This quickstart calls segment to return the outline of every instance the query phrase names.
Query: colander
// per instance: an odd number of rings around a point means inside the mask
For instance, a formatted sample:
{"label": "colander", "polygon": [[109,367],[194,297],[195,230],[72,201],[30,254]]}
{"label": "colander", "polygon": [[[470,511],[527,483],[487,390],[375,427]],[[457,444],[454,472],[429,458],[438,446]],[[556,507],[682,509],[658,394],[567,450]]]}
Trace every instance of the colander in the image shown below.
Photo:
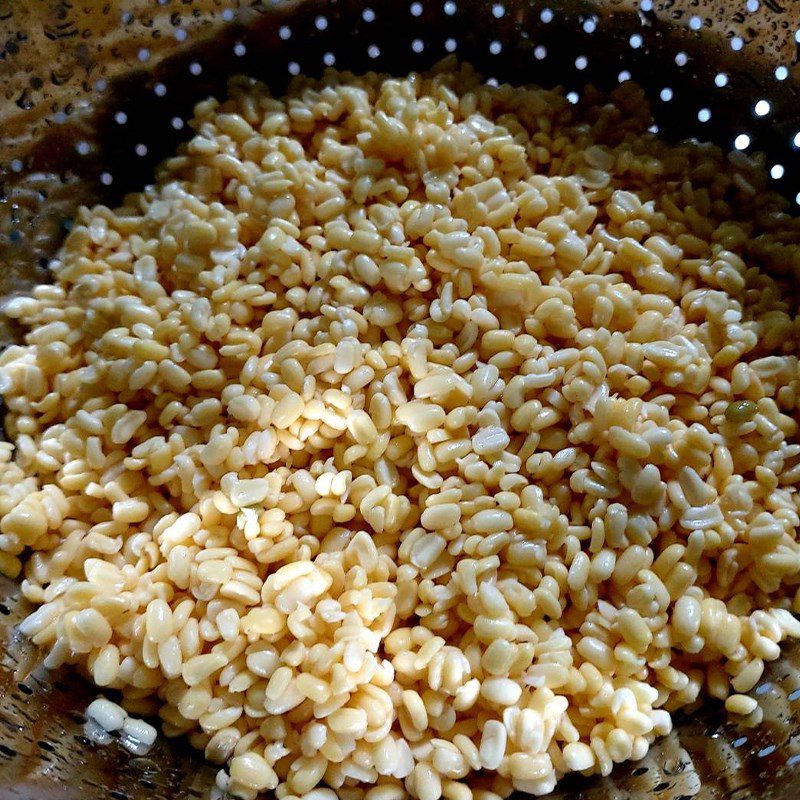
{"label": "colander", "polygon": [[[318,74],[327,66],[401,74],[428,67],[449,53],[473,63],[490,80],[565,86],[571,102],[579,103],[588,83],[607,89],[631,77],[644,86],[652,105],[655,129],[668,138],[697,137],[762,158],[775,188],[800,204],[800,68],[796,67],[800,37],[800,0],[593,0],[328,0],[0,0],[0,298],[47,279],[47,267],[80,203],[112,203],[147,182],[155,164],[187,137],[186,123],[194,103],[210,94],[223,95],[227,78],[237,71],[260,77],[278,92],[294,73]],[[44,673],[37,655],[14,628],[27,611],[13,582],[0,583],[0,772],[0,799],[45,800],[184,800],[214,796],[214,769],[183,742],[161,740],[146,757],[133,757],[116,744],[95,747],[83,734],[83,711],[98,692],[68,672]],[[791,798],[800,792],[800,646],[772,665],[754,691],[764,711],[764,722],[748,729],[727,719],[719,705],[707,704],[677,718],[676,731],[657,742],[643,761],[618,766],[609,778],[588,780],[574,777],[561,782],[552,796],[558,800],[731,800]],[[14,339],[16,331],[0,317],[0,346]]]}

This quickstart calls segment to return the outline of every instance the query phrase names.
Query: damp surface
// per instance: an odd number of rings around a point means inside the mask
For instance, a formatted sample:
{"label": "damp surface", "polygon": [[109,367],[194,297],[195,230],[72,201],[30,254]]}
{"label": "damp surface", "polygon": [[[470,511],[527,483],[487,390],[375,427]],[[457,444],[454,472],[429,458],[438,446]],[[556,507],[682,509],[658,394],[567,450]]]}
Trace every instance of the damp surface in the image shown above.
{"label": "damp surface", "polygon": [[[774,187],[795,203],[800,199],[799,4],[794,0],[646,0],[490,2],[466,0],[380,1],[130,0],[123,9],[108,0],[49,3],[0,1],[0,298],[47,280],[49,265],[80,203],[113,202],[147,182],[156,164],[192,133],[187,124],[194,103],[211,94],[222,95],[229,76],[241,72],[266,80],[277,93],[297,73],[319,74],[327,67],[401,73],[426,68],[448,54],[472,62],[489,80],[564,85],[571,102],[580,103],[587,82],[606,89],[631,78],[643,84],[652,103],[655,130],[672,139],[694,137],[751,153],[761,150]],[[186,800],[209,797],[216,770],[183,742],[160,739],[146,757],[134,758],[116,742],[100,747],[85,738],[83,712],[97,691],[67,670],[48,675],[37,667],[38,655],[13,629],[27,612],[14,583],[0,583],[0,800]],[[565,779],[551,798],[577,800],[779,800],[796,797],[800,787],[800,647],[770,667],[755,693],[765,712],[762,725],[729,722],[718,705],[710,704],[677,718],[675,732],[657,742],[642,762],[618,766],[608,779]],[[0,317],[0,346],[19,334]]]}

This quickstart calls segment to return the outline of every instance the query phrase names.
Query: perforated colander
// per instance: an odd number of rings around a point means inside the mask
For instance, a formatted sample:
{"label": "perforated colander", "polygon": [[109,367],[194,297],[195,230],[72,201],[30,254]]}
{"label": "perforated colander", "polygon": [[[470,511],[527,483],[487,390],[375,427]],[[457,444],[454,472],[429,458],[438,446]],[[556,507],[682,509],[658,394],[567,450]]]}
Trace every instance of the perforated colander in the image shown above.
{"label": "perforated colander", "polygon": [[[398,73],[425,68],[451,52],[472,63],[492,80],[566,86],[570,101],[578,103],[587,82],[606,89],[631,77],[644,86],[653,105],[655,125],[665,137],[712,140],[729,150],[762,151],[775,188],[800,204],[800,68],[796,67],[800,37],[800,0],[638,0],[553,1],[393,0],[270,1],[231,0],[0,0],[0,297],[47,279],[47,268],[79,203],[112,202],[146,183],[154,165],[186,138],[185,123],[196,100],[223,92],[228,75],[239,71],[265,79],[277,92],[294,73],[318,74],[327,66]],[[47,675],[34,665],[39,661],[14,628],[26,612],[14,584],[0,582],[0,630],[7,643],[0,647],[0,798],[109,800],[206,798],[214,791],[214,770],[182,742],[160,742],[146,757],[134,758],[116,745],[96,747],[83,737],[83,712],[96,691],[67,672]],[[560,783],[553,797],[593,800],[791,798],[800,790],[800,650],[798,646],[770,668],[755,692],[764,711],[764,722],[748,729],[726,719],[719,706],[707,705],[678,719],[675,732],[657,742],[643,761],[618,766],[609,778],[589,780],[574,777]],[[14,339],[15,331],[0,317],[0,346]]]}

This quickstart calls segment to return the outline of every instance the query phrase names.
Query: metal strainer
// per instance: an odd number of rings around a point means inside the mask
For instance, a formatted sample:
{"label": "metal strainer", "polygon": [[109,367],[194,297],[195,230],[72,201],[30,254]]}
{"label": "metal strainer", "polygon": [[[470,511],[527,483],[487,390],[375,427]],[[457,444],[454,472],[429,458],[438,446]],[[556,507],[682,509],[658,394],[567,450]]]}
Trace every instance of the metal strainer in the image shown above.
{"label": "metal strainer", "polygon": [[[492,80],[565,85],[571,102],[579,102],[587,82],[606,89],[631,77],[645,87],[653,106],[654,129],[671,138],[695,137],[749,152],[763,151],[774,187],[800,204],[800,68],[795,68],[800,40],[800,0],[531,0],[382,0],[371,6],[362,0],[161,0],[0,0],[1,83],[0,114],[0,297],[47,279],[47,261],[56,251],[78,203],[116,203],[126,192],[143,186],[157,161],[175,150],[194,102],[211,94],[222,94],[229,74],[240,71],[265,79],[277,92],[293,73],[318,73],[327,65],[359,71],[378,69],[399,74],[426,67],[451,52],[472,63]],[[26,613],[13,583],[0,582],[0,627],[7,643],[0,648],[0,798],[110,800],[207,798],[212,791],[215,770],[181,742],[160,741],[147,757],[134,758],[118,746],[96,747],[83,737],[83,711],[97,692],[68,673],[44,674],[14,626]],[[764,710],[764,723],[750,729],[727,721],[719,706],[709,704],[679,718],[675,733],[657,742],[643,761],[618,766],[608,779],[562,781],[552,797],[597,800],[649,798],[656,800],[790,798],[800,790],[800,726],[794,719],[800,704],[800,646],[773,665],[755,691]],[[15,330],[0,317],[0,346],[14,339]]]}

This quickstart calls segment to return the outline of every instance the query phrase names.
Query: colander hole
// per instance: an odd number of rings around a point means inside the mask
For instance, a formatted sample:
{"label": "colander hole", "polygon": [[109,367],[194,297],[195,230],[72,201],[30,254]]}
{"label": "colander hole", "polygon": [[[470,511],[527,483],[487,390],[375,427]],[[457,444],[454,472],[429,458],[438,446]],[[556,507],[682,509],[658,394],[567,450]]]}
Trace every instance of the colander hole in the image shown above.
{"label": "colander hole", "polygon": [[129,24],[133,19],[133,14],[128,11],[122,13],[120,18],[123,25]]}
{"label": "colander hole", "polygon": [[377,58],[380,54],[380,49],[377,45],[373,44],[367,48],[367,52],[370,58]]}
{"label": "colander hole", "polygon": [[112,184],[113,180],[113,176],[107,172],[103,172],[100,176],[100,180],[103,185],[108,186]]}
{"label": "colander hole", "polygon": [[633,769],[631,774],[634,776],[640,776],[646,774],[648,771],[648,767],[638,767],[638,768]]}
{"label": "colander hole", "polygon": [[547,55],[547,51],[545,45],[537,45],[534,50],[534,55],[537,60],[544,60]]}
{"label": "colander hole", "polygon": [[711,110],[707,108],[703,108],[698,111],[697,117],[699,121],[704,123],[709,121],[711,118]]}
{"label": "colander hole", "polygon": [[246,48],[244,44],[240,42],[238,42],[234,45],[233,50],[234,54],[239,57],[244,56],[246,52]]}
{"label": "colander hole", "polygon": [[579,103],[579,96],[577,92],[572,91],[567,93],[566,97],[568,101],[573,105]]}
{"label": "colander hole", "polygon": [[155,84],[154,88],[154,92],[157,96],[161,97],[165,96],[167,92],[167,88],[164,84],[159,82]]}
{"label": "colander hole", "polygon": [[146,145],[142,143],[135,144],[134,150],[137,156],[142,157],[146,155],[148,151]]}
{"label": "colander hole", "polygon": [[127,121],[127,114],[123,111],[117,111],[114,116],[115,121],[120,125],[124,125]]}
{"label": "colander hole", "polygon": [[795,196],[795,200],[796,204],[800,205],[800,193],[799,193]]}
{"label": "colander hole", "polygon": [[64,111],[60,110],[55,113],[53,117],[53,121],[57,124],[63,124],[67,119],[67,115]]}
{"label": "colander hole", "polygon": [[747,0],[746,6],[747,12],[753,13],[757,11],[760,5],[759,0]]}
{"label": "colander hole", "polygon": [[456,4],[453,0],[449,0],[445,2],[443,7],[445,14],[449,16],[453,16],[456,12],[457,8]]}
{"label": "colander hole", "polygon": [[141,62],[146,62],[150,57],[150,53],[149,49],[145,48],[141,48],[137,54],[138,60]]}
{"label": "colander hole", "polygon": [[424,42],[420,39],[414,39],[411,44],[412,50],[416,53],[421,53],[424,48]]}
{"label": "colander hole", "polygon": [[299,74],[300,70],[300,65],[296,62],[290,62],[288,65],[288,71],[290,74],[295,76]]}
{"label": "colander hole", "polygon": [[651,0],[641,0],[640,6],[640,10],[646,13],[652,11],[653,5]]}
{"label": "colander hole", "polygon": [[742,736],[735,739],[732,743],[733,748],[737,748],[741,746],[746,743],[748,739],[747,738],[746,736]]}
{"label": "colander hole", "polygon": [[89,142],[82,140],[76,143],[76,150],[78,154],[83,156],[88,155],[91,149]]}
{"label": "colander hole", "polygon": [[589,18],[584,21],[582,26],[585,33],[590,34],[596,30],[597,24],[596,20],[593,18]]}
{"label": "colander hole", "polygon": [[319,31],[323,31],[327,29],[328,25],[328,21],[326,17],[322,15],[318,15],[315,20],[315,26]]}
{"label": "colander hole", "polygon": [[490,86],[491,87],[496,88],[500,85],[497,79],[493,77],[489,77],[486,81],[486,85]]}
{"label": "colander hole", "polygon": [[669,788],[670,784],[667,782],[660,782],[660,783],[656,785],[653,789],[653,791],[657,793],[660,792],[664,791],[665,789]]}
{"label": "colander hole", "polygon": [[738,51],[742,50],[744,46],[744,42],[742,38],[738,36],[734,36],[731,40],[731,47],[734,51]]}
{"label": "colander hole", "polygon": [[423,11],[423,5],[419,2],[413,2],[410,7],[410,12],[413,16],[417,17],[421,16]]}
{"label": "colander hole", "polygon": [[666,87],[661,90],[660,95],[660,99],[664,102],[668,102],[672,100],[673,96],[673,91],[670,87]]}
{"label": "colander hole", "polygon": [[794,38],[797,43],[800,43],[800,30],[796,30],[798,31],[795,31]]}
{"label": "colander hole", "polygon": [[720,88],[725,87],[728,83],[728,78],[727,74],[723,73],[717,73],[714,79],[715,85]]}
{"label": "colander hole", "polygon": [[793,766],[800,762],[800,754],[794,754],[787,759],[786,766]]}
{"label": "colander hole", "polygon": [[690,16],[689,24],[689,28],[694,31],[698,31],[702,26],[702,21],[700,17],[696,15]]}
{"label": "colander hole", "polygon": [[501,4],[494,4],[492,8],[492,13],[494,17],[498,19],[502,18],[505,14],[505,7]]}
{"label": "colander hole", "polygon": [[368,7],[362,11],[362,17],[365,22],[370,23],[374,21],[376,17],[374,10]]}
{"label": "colander hole", "polygon": [[754,108],[754,112],[756,116],[762,117],[768,115],[771,109],[771,105],[766,99],[761,99],[755,104]]}
{"label": "colander hole", "polygon": [[[770,170],[771,178],[778,179],[783,176],[784,169],[782,165],[776,163]],[[769,692],[772,687],[771,683],[767,682],[760,685],[755,689],[755,694],[760,696]]]}
{"label": "colander hole", "polygon": [[634,49],[638,49],[642,46],[643,42],[643,38],[640,34],[636,33],[630,36],[629,41],[630,46]]}
{"label": "colander hole", "polygon": [[575,67],[579,70],[583,70],[587,67],[588,63],[587,57],[583,55],[579,55],[575,61]]}
{"label": "colander hole", "polygon": [[326,66],[330,67],[335,64],[336,58],[334,54],[330,52],[326,52],[323,56],[323,62]]}
{"label": "colander hole", "polygon": [[675,62],[677,66],[681,67],[685,66],[688,62],[688,55],[684,52],[681,51],[676,54],[675,58]]}
{"label": "colander hole", "polygon": [[283,40],[288,40],[291,36],[291,30],[289,26],[284,25],[279,28],[279,37]]}
{"label": "colander hole", "polygon": [[172,127],[176,130],[181,130],[184,126],[184,120],[178,116],[172,118],[171,123]]}
{"label": "colander hole", "polygon": [[449,38],[445,41],[444,45],[447,52],[454,52],[457,47],[457,41],[453,38]]}
{"label": "colander hole", "polygon": [[750,145],[751,141],[750,136],[745,133],[740,133],[735,137],[734,141],[734,145],[735,149],[740,150],[745,150]]}
{"label": "colander hole", "polygon": [[631,79],[631,73],[626,70],[622,70],[618,75],[618,82],[621,83]]}
{"label": "colander hole", "polygon": [[181,28],[175,29],[175,37],[176,41],[181,42],[185,41],[187,37],[187,31]]}
{"label": "colander hole", "polygon": [[799,698],[800,698],[800,688],[798,688],[790,693],[788,696],[788,700],[793,702]]}
{"label": "colander hole", "polygon": [[55,746],[51,743],[45,740],[41,740],[37,742],[39,748],[49,752],[55,752],[56,750]]}
{"label": "colander hole", "polygon": [[33,689],[24,683],[21,682],[17,684],[18,690],[23,694],[29,696],[33,694]]}
{"label": "colander hole", "polygon": [[492,55],[498,55],[502,50],[502,44],[496,40],[491,42],[489,46],[489,50]]}
{"label": "colander hole", "polygon": [[657,134],[660,130],[658,125],[655,123],[648,127],[648,131],[654,134]]}
{"label": "colander hole", "polygon": [[110,790],[108,795],[111,800],[130,800],[129,796],[124,792],[117,790]]}
{"label": "colander hole", "polygon": [[11,613],[9,608],[4,604],[6,603],[0,603],[0,614],[7,616]]}
{"label": "colander hole", "polygon": [[199,76],[202,72],[202,66],[197,62],[192,62],[189,67],[189,72],[194,76]]}
{"label": "colander hole", "polygon": [[233,20],[234,16],[234,12],[233,9],[223,9],[221,16],[223,20],[228,22]]}
{"label": "colander hole", "polygon": [[777,80],[782,81],[787,79],[789,75],[789,69],[785,66],[781,65],[776,68],[774,73]]}
{"label": "colander hole", "polygon": [[100,78],[94,83],[94,87],[95,91],[100,92],[104,92],[107,87],[107,82],[105,78]]}
{"label": "colander hole", "polygon": [[541,11],[540,15],[540,19],[543,23],[548,24],[553,20],[554,16],[553,12],[550,8],[546,8]]}
{"label": "colander hole", "polygon": [[761,758],[768,756],[772,754],[776,751],[776,745],[770,745],[765,747],[758,751],[757,755]]}
{"label": "colander hole", "polygon": [[16,751],[4,744],[0,744],[0,753],[9,757],[12,757],[17,755]]}

